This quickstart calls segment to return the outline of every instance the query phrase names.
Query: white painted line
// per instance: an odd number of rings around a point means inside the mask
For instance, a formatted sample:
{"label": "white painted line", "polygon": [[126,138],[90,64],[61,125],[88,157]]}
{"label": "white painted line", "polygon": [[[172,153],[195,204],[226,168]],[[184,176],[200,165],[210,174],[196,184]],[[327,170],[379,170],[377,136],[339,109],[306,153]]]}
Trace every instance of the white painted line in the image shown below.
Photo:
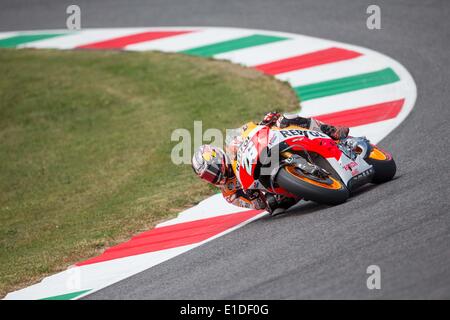
{"label": "white painted line", "polygon": [[15,36],[18,34],[15,32],[3,32],[5,33],[0,33],[0,39],[4,39]]}

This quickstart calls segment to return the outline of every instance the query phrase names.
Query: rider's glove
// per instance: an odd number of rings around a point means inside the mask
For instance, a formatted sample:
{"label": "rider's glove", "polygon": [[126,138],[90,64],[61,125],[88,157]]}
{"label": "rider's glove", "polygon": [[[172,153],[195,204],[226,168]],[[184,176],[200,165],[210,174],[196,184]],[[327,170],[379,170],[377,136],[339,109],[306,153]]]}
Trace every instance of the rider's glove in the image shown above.
{"label": "rider's glove", "polygon": [[263,119],[259,124],[260,125],[271,125],[275,123],[281,115],[281,113],[275,112],[269,112],[271,113],[267,113]]}
{"label": "rider's glove", "polygon": [[343,139],[347,137],[349,133],[349,129],[348,127],[340,126],[334,126],[325,124],[321,124],[320,127],[321,131],[329,136],[333,139],[335,140],[339,140]]}
{"label": "rider's glove", "polygon": [[285,128],[290,125],[291,120],[285,117],[286,116],[282,116],[278,118],[276,122],[276,126],[280,128]]}

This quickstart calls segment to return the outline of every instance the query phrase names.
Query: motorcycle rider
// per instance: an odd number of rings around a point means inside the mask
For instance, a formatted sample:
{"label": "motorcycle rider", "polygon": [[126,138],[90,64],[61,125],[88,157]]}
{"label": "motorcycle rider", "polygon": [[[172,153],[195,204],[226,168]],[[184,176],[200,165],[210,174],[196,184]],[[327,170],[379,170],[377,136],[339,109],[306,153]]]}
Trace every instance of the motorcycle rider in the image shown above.
{"label": "motorcycle rider", "polygon": [[[264,209],[272,215],[278,214],[295,204],[301,199],[297,198],[291,198],[257,190],[245,190],[241,187],[231,166],[231,160],[228,154],[220,148],[209,145],[203,145],[193,154],[192,166],[195,173],[202,179],[210,183],[219,187],[223,196],[228,202],[241,207],[256,209]],[[275,126],[280,128],[284,128],[291,125],[297,125],[308,129],[322,132],[336,140],[342,139],[347,137],[350,129],[346,127],[329,125],[312,118],[305,118],[298,115],[293,115],[283,114],[276,112],[271,112],[266,114],[263,120],[258,125]],[[233,157],[238,148],[237,145],[233,147],[227,146],[227,150]]]}

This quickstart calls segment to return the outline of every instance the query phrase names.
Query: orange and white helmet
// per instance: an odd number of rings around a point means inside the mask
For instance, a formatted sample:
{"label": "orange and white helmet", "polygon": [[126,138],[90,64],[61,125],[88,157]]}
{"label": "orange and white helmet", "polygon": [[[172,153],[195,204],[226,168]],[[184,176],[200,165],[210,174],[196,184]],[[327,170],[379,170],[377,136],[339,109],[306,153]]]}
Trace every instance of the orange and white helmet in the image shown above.
{"label": "orange and white helmet", "polygon": [[230,172],[230,168],[229,167],[230,161],[226,153],[220,148],[209,145],[201,145],[198,149],[194,154],[192,160],[192,166],[195,173],[202,179],[206,181],[215,185],[219,185],[224,184]]}

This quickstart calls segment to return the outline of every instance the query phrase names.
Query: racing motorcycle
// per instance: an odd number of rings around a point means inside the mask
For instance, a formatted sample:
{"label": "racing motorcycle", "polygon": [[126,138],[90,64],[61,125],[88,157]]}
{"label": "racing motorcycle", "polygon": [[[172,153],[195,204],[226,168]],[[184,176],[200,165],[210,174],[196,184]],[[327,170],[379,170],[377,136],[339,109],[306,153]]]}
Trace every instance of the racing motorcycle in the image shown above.
{"label": "racing motorcycle", "polygon": [[324,133],[295,126],[283,128],[263,126],[250,122],[243,126],[237,135],[240,141],[232,163],[232,167],[243,189],[259,189],[280,196],[292,197],[297,199],[301,198],[323,204],[334,205],[345,202],[349,197],[351,192],[367,183],[381,183],[391,180],[396,172],[396,165],[391,155],[370,142],[364,137],[349,137],[340,141],[335,141]]}

